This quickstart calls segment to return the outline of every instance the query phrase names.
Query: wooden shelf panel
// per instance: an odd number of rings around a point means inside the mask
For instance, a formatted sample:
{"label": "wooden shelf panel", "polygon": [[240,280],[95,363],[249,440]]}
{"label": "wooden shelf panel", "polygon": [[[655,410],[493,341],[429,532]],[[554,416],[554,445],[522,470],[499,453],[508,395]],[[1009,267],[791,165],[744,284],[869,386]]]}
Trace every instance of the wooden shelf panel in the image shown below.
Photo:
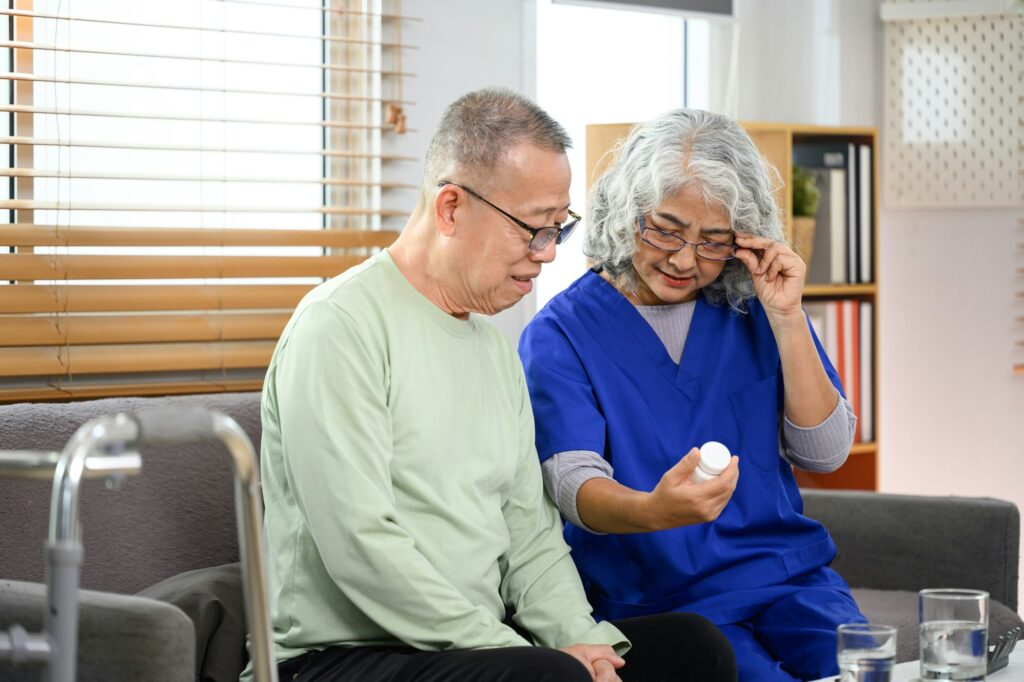
{"label": "wooden shelf panel", "polygon": [[[792,179],[794,146],[809,143],[849,143],[870,145],[873,150],[872,159],[874,166],[872,195],[873,199],[873,244],[874,282],[861,284],[811,284],[804,287],[804,300],[855,299],[874,304],[874,356],[875,366],[873,386],[874,430],[878,433],[878,307],[879,289],[877,281],[878,247],[878,161],[879,149],[876,129],[867,127],[836,127],[766,122],[741,122],[764,156],[778,169],[783,181],[779,199],[787,240],[792,223],[792,205],[789,188]],[[878,446],[876,442],[854,444],[850,451],[850,456],[842,468],[830,474],[816,474],[800,471],[794,472],[801,487],[815,488],[877,490]]]}
{"label": "wooden shelf panel", "polygon": [[848,127],[820,126],[808,124],[798,124],[771,122],[740,121],[742,126],[749,131],[775,131],[792,134],[795,138],[800,136],[827,137],[862,137],[874,139],[877,134],[877,129],[869,127]]}
{"label": "wooden shelf panel", "polygon": [[872,283],[867,284],[854,284],[832,285],[814,284],[805,286],[803,293],[804,297],[823,298],[858,296],[876,296],[878,291],[877,285]]}
{"label": "wooden shelf panel", "polygon": [[872,491],[877,490],[877,455],[875,450],[857,452],[858,445],[851,450],[851,455],[843,466],[835,472],[827,474],[818,474],[794,469],[794,474],[798,484],[801,488],[864,490]]}

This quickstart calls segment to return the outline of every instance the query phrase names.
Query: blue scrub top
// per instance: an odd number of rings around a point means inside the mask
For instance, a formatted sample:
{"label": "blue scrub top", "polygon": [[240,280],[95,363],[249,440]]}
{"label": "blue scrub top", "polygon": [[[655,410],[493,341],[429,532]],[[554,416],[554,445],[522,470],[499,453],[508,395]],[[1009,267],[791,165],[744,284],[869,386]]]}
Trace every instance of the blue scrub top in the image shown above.
{"label": "blue scrub top", "polygon": [[[597,616],[612,619],[679,610],[698,612],[719,624],[741,621],[790,591],[799,577],[832,562],[836,547],[825,528],[802,514],[802,501],[790,466],[780,455],[780,423],[783,393],[780,359],[775,339],[759,301],[750,299],[748,315],[698,299],[680,364],[675,363],[652,328],[620,293],[596,273],[590,271],[554,299],[526,326],[519,345],[535,416],[537,448],[542,461],[563,451],[584,450],[599,452],[612,464],[615,480],[635,490],[652,491],[664,472],[694,447],[712,439],[724,443],[740,460],[739,484],[732,498],[715,522],[649,533],[596,535],[567,523],[565,533]],[[842,392],[838,377],[815,336],[814,341],[831,382]]]}

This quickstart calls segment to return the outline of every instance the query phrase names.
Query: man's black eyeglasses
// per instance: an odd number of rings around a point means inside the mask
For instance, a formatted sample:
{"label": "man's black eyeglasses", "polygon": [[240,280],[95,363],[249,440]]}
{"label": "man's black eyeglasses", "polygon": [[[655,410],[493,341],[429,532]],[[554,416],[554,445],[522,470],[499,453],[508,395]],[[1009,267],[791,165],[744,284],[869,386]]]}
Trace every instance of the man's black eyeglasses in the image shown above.
{"label": "man's black eyeglasses", "polygon": [[582,218],[572,210],[566,209],[571,221],[561,226],[552,226],[536,228],[519,219],[492,203],[472,189],[463,185],[448,181],[442,181],[438,184],[439,188],[449,184],[458,187],[498,212],[532,235],[528,247],[531,251],[540,252],[553,241],[557,244],[562,244],[570,235]]}

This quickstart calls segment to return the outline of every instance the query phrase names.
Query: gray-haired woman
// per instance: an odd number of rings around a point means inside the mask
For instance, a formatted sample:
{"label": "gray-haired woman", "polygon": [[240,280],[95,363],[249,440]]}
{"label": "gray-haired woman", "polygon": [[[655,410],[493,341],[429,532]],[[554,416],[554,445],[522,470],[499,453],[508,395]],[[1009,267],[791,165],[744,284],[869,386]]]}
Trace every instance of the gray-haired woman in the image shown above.
{"label": "gray-haired woman", "polygon": [[[828,568],[836,549],[825,528],[805,516],[791,466],[827,472],[843,464],[853,437],[855,418],[836,375],[800,308],[806,266],[783,241],[774,193],[777,176],[739,125],[725,117],[701,111],[675,110],[633,129],[593,191],[585,247],[593,269],[556,297],[526,327],[520,346],[536,420],[536,438],[548,490],[567,519],[566,534],[597,615],[611,619],[668,611],[696,611],[719,625],[733,644],[742,680],[818,679],[836,673],[835,630],[840,623],[865,621],[842,578]],[[698,445],[718,440],[737,455],[720,477],[700,484],[689,479],[699,460]]]}

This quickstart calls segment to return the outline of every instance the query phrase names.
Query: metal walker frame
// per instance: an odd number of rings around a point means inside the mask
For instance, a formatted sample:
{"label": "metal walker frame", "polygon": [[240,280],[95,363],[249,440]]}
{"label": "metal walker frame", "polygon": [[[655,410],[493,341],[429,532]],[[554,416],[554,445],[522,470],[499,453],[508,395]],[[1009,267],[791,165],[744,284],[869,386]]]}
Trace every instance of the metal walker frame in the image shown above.
{"label": "metal walker frame", "polygon": [[0,451],[0,476],[38,479],[53,478],[49,533],[45,551],[47,592],[43,632],[31,634],[17,624],[0,633],[0,659],[15,662],[43,662],[47,667],[44,679],[50,682],[74,682],[76,675],[79,615],[78,593],[82,553],[81,530],[79,516],[79,489],[82,478],[104,478],[117,487],[126,476],[139,474],[142,464],[139,446],[219,439],[225,444],[233,460],[236,515],[247,621],[249,628],[254,679],[260,682],[278,682],[272,645],[262,528],[263,510],[259,479],[259,466],[252,443],[235,420],[221,413],[198,408],[167,408],[99,417],[80,427],[61,452]]}

